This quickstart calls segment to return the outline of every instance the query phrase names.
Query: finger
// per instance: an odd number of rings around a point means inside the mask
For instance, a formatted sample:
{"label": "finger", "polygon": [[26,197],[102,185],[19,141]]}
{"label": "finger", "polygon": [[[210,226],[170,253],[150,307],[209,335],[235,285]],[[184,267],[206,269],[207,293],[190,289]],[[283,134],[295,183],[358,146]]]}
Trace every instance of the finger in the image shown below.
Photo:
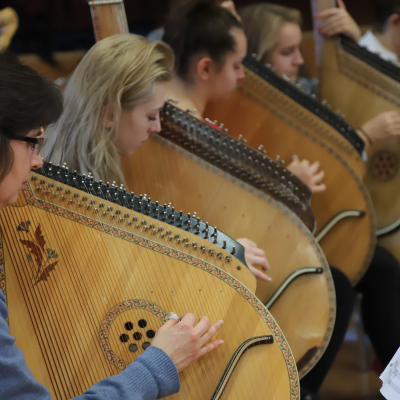
{"label": "finger", "polygon": [[321,182],[323,179],[325,174],[324,171],[320,171],[319,173],[312,176],[311,180],[312,184],[316,185],[317,184],[321,183]]}
{"label": "finger", "polygon": [[338,7],[341,9],[347,10],[346,9],[346,8],[345,4],[343,0],[337,0]]}
{"label": "finger", "polygon": [[197,319],[196,315],[192,313],[186,313],[181,319],[180,323],[187,324],[192,327],[193,327]]}
{"label": "finger", "polygon": [[252,248],[253,247],[257,248],[257,244],[250,240],[250,239],[245,238],[241,238],[236,240],[243,245],[243,246]]}
{"label": "finger", "polygon": [[320,163],[318,161],[314,162],[314,163],[310,165],[309,170],[309,174],[312,175],[316,174],[318,171],[320,167]]}
{"label": "finger", "polygon": [[211,325],[211,326],[206,333],[205,332],[201,338],[200,338],[199,342],[201,346],[205,345],[220,329],[223,326],[224,322],[223,320],[220,320]]}
{"label": "finger", "polygon": [[328,30],[344,26],[344,19],[342,15],[338,15],[322,23],[321,26],[322,30],[325,32]]}
{"label": "finger", "polygon": [[257,265],[261,267],[265,270],[267,270],[270,268],[267,259],[264,257],[251,256],[245,261],[248,261],[248,266],[252,266]]}
{"label": "finger", "polygon": [[194,330],[198,333],[200,337],[204,335],[210,329],[211,325],[211,323],[208,317],[204,316],[201,316],[198,323],[195,327]]}
{"label": "finger", "polygon": [[157,330],[157,334],[160,334],[166,331],[174,326],[179,322],[173,319],[169,319],[171,320],[168,320]]}
{"label": "finger", "polygon": [[315,18],[322,19],[330,18],[336,15],[340,12],[340,9],[338,8],[331,8],[326,10],[325,10],[319,13],[317,17]]}
{"label": "finger", "polygon": [[202,347],[196,356],[196,359],[201,357],[210,352],[213,350],[215,350],[224,344],[224,341],[219,339],[209,343],[208,343]]}
{"label": "finger", "polygon": [[264,250],[257,247],[253,248],[251,248],[249,252],[247,254],[250,256],[255,256],[264,257],[266,256]]}
{"label": "finger", "polygon": [[345,30],[344,27],[343,23],[339,23],[339,24],[323,31],[323,34],[330,37],[336,35],[343,33],[345,33],[344,30]]}
{"label": "finger", "polygon": [[345,18],[343,14],[341,13],[337,13],[337,14],[321,20],[321,26],[324,30],[324,28],[328,28],[338,24],[339,22],[343,22],[344,18]]}
{"label": "finger", "polygon": [[272,281],[272,278],[267,275],[258,269],[252,266],[249,266],[250,271],[252,272],[255,277],[261,280],[268,282]]}
{"label": "finger", "polygon": [[306,159],[304,159],[299,163],[306,167],[309,167],[310,164],[308,160]]}
{"label": "finger", "polygon": [[311,188],[312,192],[315,193],[320,193],[325,191],[326,190],[326,186],[325,184],[322,184],[318,185],[313,185]]}
{"label": "finger", "polygon": [[295,154],[293,155],[292,156],[292,160],[294,161],[299,159],[299,157]]}

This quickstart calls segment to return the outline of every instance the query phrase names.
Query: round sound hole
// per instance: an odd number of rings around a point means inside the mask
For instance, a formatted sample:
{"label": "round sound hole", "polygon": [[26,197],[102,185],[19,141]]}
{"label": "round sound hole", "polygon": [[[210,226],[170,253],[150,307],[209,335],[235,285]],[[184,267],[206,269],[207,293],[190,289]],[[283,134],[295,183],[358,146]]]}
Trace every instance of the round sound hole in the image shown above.
{"label": "round sound hole", "polygon": [[143,350],[146,350],[150,345],[150,343],[148,342],[144,342],[142,345]]}
{"label": "round sound hole", "polygon": [[156,332],[167,318],[168,314],[157,304],[141,299],[122,300],[122,302],[112,306],[101,322],[100,337],[100,343],[104,354],[112,365],[121,370],[125,368],[151,344]]}
{"label": "round sound hole", "polygon": [[370,166],[370,171],[373,177],[378,180],[383,181],[387,181],[392,180],[395,176],[398,170],[398,160],[396,154],[390,151],[386,150],[382,150],[375,153],[371,161]]}
{"label": "round sound hole", "polygon": [[126,322],[124,326],[126,330],[131,331],[133,328],[134,327],[132,322]]}
{"label": "round sound hole", "polygon": [[138,349],[138,346],[135,344],[130,344],[128,348],[128,349],[131,353],[135,353]]}
{"label": "round sound hole", "polygon": [[149,330],[146,332],[146,336],[150,339],[154,338],[155,334],[155,331],[153,330]]}
{"label": "round sound hole", "polygon": [[138,321],[138,326],[141,328],[145,328],[147,325],[147,321],[143,319],[142,319]]}
{"label": "round sound hole", "polygon": [[126,334],[122,334],[121,336],[120,334],[120,340],[123,344],[124,343],[128,342],[129,338],[130,337]]}

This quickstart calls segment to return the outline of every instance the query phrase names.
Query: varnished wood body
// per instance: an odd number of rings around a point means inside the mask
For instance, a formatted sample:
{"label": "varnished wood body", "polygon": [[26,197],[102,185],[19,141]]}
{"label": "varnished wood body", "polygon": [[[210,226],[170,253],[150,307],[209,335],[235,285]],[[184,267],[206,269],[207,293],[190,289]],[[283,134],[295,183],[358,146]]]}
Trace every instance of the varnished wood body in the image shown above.
{"label": "varnished wood body", "polygon": [[[72,189],[72,193],[57,190],[58,182],[46,179],[46,185],[53,182],[55,187],[46,187],[50,192],[26,190],[19,206],[6,208],[0,212],[1,242],[4,247],[4,258],[0,262],[6,269],[6,288],[10,313],[10,326],[35,376],[48,387],[55,399],[68,399],[78,395],[99,380],[117,373],[142,352],[142,343],[152,341],[145,335],[161,326],[170,310],[182,315],[190,310],[198,315],[207,315],[213,320],[223,319],[226,325],[216,336],[226,341],[222,348],[194,363],[180,375],[182,391],[170,398],[200,399],[211,398],[223,373],[237,348],[246,340],[256,336],[272,335],[275,343],[253,347],[240,359],[223,394],[223,398],[243,398],[243,392],[255,398],[262,393],[263,397],[296,400],[299,394],[296,368],[287,342],[273,318],[248,289],[218,267],[223,265],[228,272],[237,268],[238,262],[230,264],[204,253],[201,259],[199,250],[169,241],[159,233],[155,235],[114,219],[112,211],[105,216],[77,204],[76,192],[82,200],[86,193]],[[37,271],[36,254],[43,258],[40,265],[48,271],[45,277]],[[27,241],[34,243],[40,249],[36,253],[29,250]],[[136,353],[128,351],[127,345],[138,345]],[[114,204],[97,198],[97,203],[104,201],[106,210]],[[172,228],[154,219],[155,223],[166,230]],[[121,334],[128,334],[128,342],[122,343],[120,339]],[[135,341],[132,335],[138,331],[143,337]],[[190,241],[200,239],[196,236],[186,233]],[[133,322],[133,329],[126,329],[126,322]],[[40,185],[38,181],[30,181],[33,188]],[[138,323],[142,319],[147,322],[146,328]],[[243,265],[243,274],[250,274]],[[60,196],[63,192],[66,197],[62,202]],[[94,197],[89,195],[88,204]],[[174,234],[180,229],[173,228]]]}
{"label": "varnished wood body", "polygon": [[347,217],[333,227],[320,242],[322,248],[330,264],[342,270],[355,285],[368,267],[373,254],[375,243],[375,219],[369,194],[358,174],[347,161],[345,156],[349,155],[355,162],[358,158],[359,172],[363,167],[363,162],[355,150],[331,127],[302,106],[246,68],[246,79],[239,84],[239,88],[225,101],[210,106],[207,112],[211,119],[220,119],[226,121],[225,124],[233,138],[242,133],[252,147],[262,144],[272,158],[278,155],[289,164],[294,153],[301,159],[307,159],[311,162],[319,161],[325,173],[326,192],[313,195],[311,206],[317,222],[317,236],[324,226],[336,215],[346,210],[359,210],[367,213],[361,218]]}
{"label": "varnished wood body", "polygon": [[289,209],[204,161],[156,135],[148,141],[130,157],[122,159],[124,174],[129,188],[137,193],[145,193],[162,202],[171,201],[176,209],[196,212],[203,221],[209,221],[235,238],[246,237],[256,242],[260,248],[264,249],[272,268],[268,273],[274,280],[267,284],[258,281],[257,295],[264,304],[288,276],[299,268],[310,266],[323,267],[325,272],[321,275],[309,275],[300,277],[292,283],[270,310],[285,333],[291,346],[296,362],[300,362],[299,375],[303,377],[321,356],[328,342],[334,322],[335,308],[335,298],[331,275],[322,252],[308,230]]}
{"label": "varnished wood body", "polygon": [[[117,34],[125,34],[129,33],[128,23],[126,17],[125,9],[123,0],[119,2],[109,2],[110,4],[95,4],[96,2],[89,1],[91,12],[96,41],[98,41],[104,38]],[[107,3],[107,0],[103,2]]]}
{"label": "varnished wood body", "polygon": [[[324,40],[318,34],[317,45],[317,58],[319,62],[319,99],[326,99],[333,109],[340,109],[345,115],[347,121],[357,129],[369,120],[384,111],[400,111],[400,83],[341,48],[339,38]],[[398,188],[400,184],[400,171],[399,167],[400,141],[399,137],[376,142],[368,151],[368,165],[365,177],[365,182],[370,192],[376,212],[378,230],[387,227],[393,223],[400,220],[400,198]],[[316,10],[322,10],[331,6],[331,1],[314,0],[313,3]]]}

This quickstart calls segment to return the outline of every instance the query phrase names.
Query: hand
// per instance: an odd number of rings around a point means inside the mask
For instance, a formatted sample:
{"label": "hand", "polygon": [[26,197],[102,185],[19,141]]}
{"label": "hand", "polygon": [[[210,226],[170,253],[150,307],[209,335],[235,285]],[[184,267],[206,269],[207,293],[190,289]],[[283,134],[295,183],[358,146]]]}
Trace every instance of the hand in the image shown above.
{"label": "hand", "polygon": [[314,17],[320,20],[320,26],[318,29],[320,34],[330,37],[339,34],[343,34],[351,38],[358,43],[361,37],[361,31],[358,25],[347,11],[343,0],[338,0],[338,8],[333,8],[325,10]]}
{"label": "hand", "polygon": [[241,19],[236,10],[236,8],[234,2],[235,1],[224,1],[221,3],[221,7],[223,7],[229,10],[237,19],[237,20],[241,22]]}
{"label": "hand", "polygon": [[265,253],[262,249],[258,248],[256,244],[250,240],[246,238],[241,238],[236,240],[245,247],[245,257],[246,263],[248,267],[255,277],[268,282],[272,280],[272,278],[265,274],[261,271],[253,266],[253,264],[261,267],[265,271],[267,271],[271,268],[266,258]]}
{"label": "hand", "polygon": [[292,162],[288,165],[287,169],[299,178],[305,183],[309,186],[313,193],[318,193],[322,192],[326,190],[326,184],[321,183],[324,177],[324,171],[319,171],[320,166],[320,162],[315,162],[310,165],[309,161],[305,159],[301,161],[299,161],[298,157],[295,155]]}
{"label": "hand", "polygon": [[218,348],[224,343],[222,340],[216,340],[210,343],[209,341],[219,330],[223,324],[222,320],[211,325],[210,320],[204,316],[200,317],[199,322],[194,327],[197,318],[194,314],[188,313],[181,317],[179,322],[173,319],[169,320],[158,330],[151,345],[161,349],[171,358],[179,372],[189,366],[193,361]]}
{"label": "hand", "polygon": [[389,138],[395,136],[400,136],[400,113],[394,111],[390,111],[381,113],[364,124],[358,132],[363,139],[368,148],[369,142],[365,135],[363,131],[368,135],[372,142],[376,141],[376,140]]}

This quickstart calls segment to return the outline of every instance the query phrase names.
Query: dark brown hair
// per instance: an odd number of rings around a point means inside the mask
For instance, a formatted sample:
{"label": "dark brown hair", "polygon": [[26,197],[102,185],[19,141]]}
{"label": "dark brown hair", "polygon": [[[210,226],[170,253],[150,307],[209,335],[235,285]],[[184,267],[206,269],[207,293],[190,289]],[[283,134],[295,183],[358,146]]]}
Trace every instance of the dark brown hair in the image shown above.
{"label": "dark brown hair", "polygon": [[57,87],[49,82],[29,67],[20,63],[18,58],[8,53],[0,53],[0,182],[4,179],[12,167],[14,159],[14,154],[9,140],[21,138],[25,136],[34,129],[47,126],[57,120],[61,114],[62,110],[62,100],[61,95]]}
{"label": "dark brown hair", "polygon": [[242,29],[242,25],[231,12],[220,6],[216,0],[193,0],[178,3],[172,10],[165,26],[165,32],[163,40],[171,46],[175,54],[175,69],[179,77],[188,81],[188,72],[191,60],[195,55],[203,53],[207,54],[214,62],[222,67],[225,61],[226,54],[235,50],[236,44],[234,37],[231,35],[230,30],[235,27]]}
{"label": "dark brown hair", "polygon": [[373,0],[372,3],[374,14],[375,24],[375,28],[377,32],[383,32],[389,19],[391,15],[396,14],[400,15],[400,0]]}

